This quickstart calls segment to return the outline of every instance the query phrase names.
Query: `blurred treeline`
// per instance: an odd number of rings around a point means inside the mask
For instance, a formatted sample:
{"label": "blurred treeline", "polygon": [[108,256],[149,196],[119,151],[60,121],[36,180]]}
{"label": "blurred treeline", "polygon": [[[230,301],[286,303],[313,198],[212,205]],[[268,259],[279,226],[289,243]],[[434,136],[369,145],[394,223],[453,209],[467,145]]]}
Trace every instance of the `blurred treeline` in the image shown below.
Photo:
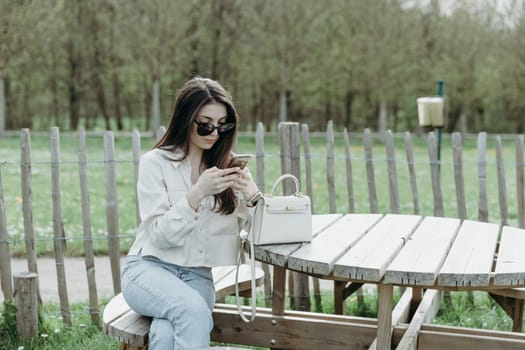
{"label": "blurred treeline", "polygon": [[74,130],[79,127],[113,129],[150,129],[157,113],[164,125],[177,89],[190,77],[197,75],[218,79],[232,93],[242,118],[241,130],[252,130],[260,120],[270,129],[280,120],[300,121],[310,125],[311,130],[323,130],[327,120],[333,120],[337,129],[362,130],[365,126],[380,131],[391,129],[395,131],[414,130],[417,126],[416,97],[437,95],[437,80],[444,80],[448,106],[446,131],[524,132],[525,128],[525,16],[521,1],[503,0],[504,6],[496,6],[497,0],[449,0],[446,12],[439,0],[88,0],[0,0],[0,77],[5,97],[5,129],[17,129],[21,127],[46,128],[52,125]]}

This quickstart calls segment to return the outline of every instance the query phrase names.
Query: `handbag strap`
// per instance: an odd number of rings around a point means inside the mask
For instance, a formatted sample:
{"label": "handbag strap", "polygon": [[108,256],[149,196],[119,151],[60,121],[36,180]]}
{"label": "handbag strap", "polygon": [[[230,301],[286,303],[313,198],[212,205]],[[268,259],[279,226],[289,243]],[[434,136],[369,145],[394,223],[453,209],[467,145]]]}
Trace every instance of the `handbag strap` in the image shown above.
{"label": "handbag strap", "polygon": [[272,190],[272,194],[274,193],[276,189],[280,182],[284,181],[283,180],[288,178],[293,180],[294,183],[296,188],[295,193],[299,193],[300,191],[300,184],[298,178],[291,174],[284,174],[275,180]]}
{"label": "handbag strap", "polygon": [[249,261],[251,269],[251,315],[250,320],[246,317],[240,305],[239,288],[238,282],[239,272],[241,261],[241,255],[244,250],[244,245],[247,240],[247,235],[245,236],[241,235],[241,244],[238,253],[237,265],[236,269],[235,282],[235,291],[237,307],[240,316],[243,321],[248,323],[254,321],[256,314],[256,294],[255,271],[254,248],[253,240],[249,241],[250,254]]}

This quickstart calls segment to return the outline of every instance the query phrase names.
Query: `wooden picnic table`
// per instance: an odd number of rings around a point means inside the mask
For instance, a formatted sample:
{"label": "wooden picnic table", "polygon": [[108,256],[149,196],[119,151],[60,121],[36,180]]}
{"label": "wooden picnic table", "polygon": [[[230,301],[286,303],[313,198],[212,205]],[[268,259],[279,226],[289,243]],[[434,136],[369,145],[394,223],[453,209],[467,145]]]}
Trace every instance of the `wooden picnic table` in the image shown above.
{"label": "wooden picnic table", "polygon": [[[413,287],[412,297],[421,302],[426,290],[482,290],[490,292],[525,286],[525,230],[508,227],[501,228],[496,224],[448,218],[415,215],[379,214],[329,214],[313,216],[314,237],[311,243],[255,246],[255,259],[273,265],[274,275],[272,310],[262,310],[259,317],[271,319],[273,329],[262,322],[255,326],[261,336],[267,330],[272,339],[270,345],[277,348],[299,348],[304,347],[328,349],[350,344],[354,348],[391,349],[393,334],[397,343],[412,344],[417,340],[424,318],[420,317],[411,331],[404,329],[403,333],[395,332],[396,320],[392,318],[393,286]],[[343,328],[344,316],[326,316],[314,326],[309,326],[307,322],[316,320],[315,316],[306,317],[304,312],[292,314],[284,309],[285,282],[286,270],[298,271],[318,278],[357,283],[371,283],[377,285],[379,302],[376,328],[369,329],[370,323],[353,320]],[[291,329],[283,330],[287,335],[280,334],[279,322],[291,322],[303,316],[306,320],[294,324],[301,329],[296,333],[305,339],[303,345],[291,345],[296,336]],[[506,332],[513,339],[522,347],[525,343],[525,338],[522,334]],[[315,330],[316,335],[308,338],[309,327]],[[376,338],[370,344],[370,332],[375,332]],[[450,338],[442,337],[444,346]],[[436,342],[429,334],[428,342]],[[405,348],[417,348],[412,345]]]}

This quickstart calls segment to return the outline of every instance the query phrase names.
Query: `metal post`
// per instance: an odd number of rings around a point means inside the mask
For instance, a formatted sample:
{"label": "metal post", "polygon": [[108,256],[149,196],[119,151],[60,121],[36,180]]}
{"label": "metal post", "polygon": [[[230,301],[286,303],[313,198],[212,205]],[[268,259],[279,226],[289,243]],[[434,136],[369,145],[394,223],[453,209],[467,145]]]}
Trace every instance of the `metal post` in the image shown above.
{"label": "metal post", "polygon": [[[441,148],[442,134],[443,125],[439,125],[441,126],[438,126],[438,137],[437,154],[438,166],[438,170],[440,170],[441,157],[440,156],[441,152]],[[440,97],[444,97],[444,81],[439,79],[438,84],[438,94]]]}

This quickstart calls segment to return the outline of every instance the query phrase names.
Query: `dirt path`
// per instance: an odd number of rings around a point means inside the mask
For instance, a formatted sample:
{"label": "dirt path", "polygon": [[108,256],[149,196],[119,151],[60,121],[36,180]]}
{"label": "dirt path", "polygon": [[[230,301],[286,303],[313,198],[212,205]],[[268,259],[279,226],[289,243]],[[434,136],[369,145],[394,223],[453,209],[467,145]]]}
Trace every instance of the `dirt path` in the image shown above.
{"label": "dirt path", "polygon": [[[66,271],[67,289],[69,302],[73,303],[86,301],[89,299],[87,278],[84,258],[66,258],[64,263]],[[57,278],[56,267],[54,258],[39,258],[37,262],[41,295],[43,302],[59,302]],[[95,273],[98,298],[113,297],[113,287],[109,257],[104,256],[95,258]],[[28,271],[26,259],[17,259],[11,258],[11,264],[12,274]],[[4,296],[0,292],[0,301],[4,301]],[[121,258],[121,267],[122,267],[126,258]]]}

